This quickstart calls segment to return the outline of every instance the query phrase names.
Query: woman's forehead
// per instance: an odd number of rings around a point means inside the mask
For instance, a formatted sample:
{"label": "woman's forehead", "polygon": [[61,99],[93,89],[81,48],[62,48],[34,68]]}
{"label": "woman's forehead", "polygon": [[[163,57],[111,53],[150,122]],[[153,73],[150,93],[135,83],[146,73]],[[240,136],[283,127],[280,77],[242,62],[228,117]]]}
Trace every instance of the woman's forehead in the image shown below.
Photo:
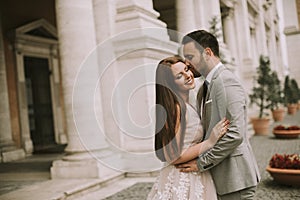
{"label": "woman's forehead", "polygon": [[172,69],[173,74],[177,74],[181,72],[185,69],[186,65],[185,64],[181,62],[178,62],[176,63],[171,66],[171,71]]}

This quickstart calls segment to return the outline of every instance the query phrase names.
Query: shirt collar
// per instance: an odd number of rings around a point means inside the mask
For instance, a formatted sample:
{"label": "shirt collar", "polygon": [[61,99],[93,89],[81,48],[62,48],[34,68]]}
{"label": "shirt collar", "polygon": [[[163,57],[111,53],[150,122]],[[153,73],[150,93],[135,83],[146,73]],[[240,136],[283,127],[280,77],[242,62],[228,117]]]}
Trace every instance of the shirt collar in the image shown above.
{"label": "shirt collar", "polygon": [[220,61],[208,74],[205,80],[206,82],[210,83],[213,77],[213,75],[215,72],[215,70],[216,72],[218,68],[222,66],[222,64]]}

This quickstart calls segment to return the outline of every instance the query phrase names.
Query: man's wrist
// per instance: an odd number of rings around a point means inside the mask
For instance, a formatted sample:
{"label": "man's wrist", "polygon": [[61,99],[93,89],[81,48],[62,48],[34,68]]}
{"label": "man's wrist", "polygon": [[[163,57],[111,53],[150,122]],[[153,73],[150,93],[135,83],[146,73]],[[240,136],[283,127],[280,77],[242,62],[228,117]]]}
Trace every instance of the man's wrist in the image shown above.
{"label": "man's wrist", "polygon": [[203,171],[203,168],[200,162],[200,156],[201,156],[200,154],[198,160],[197,158],[197,163],[198,171],[201,172]]}

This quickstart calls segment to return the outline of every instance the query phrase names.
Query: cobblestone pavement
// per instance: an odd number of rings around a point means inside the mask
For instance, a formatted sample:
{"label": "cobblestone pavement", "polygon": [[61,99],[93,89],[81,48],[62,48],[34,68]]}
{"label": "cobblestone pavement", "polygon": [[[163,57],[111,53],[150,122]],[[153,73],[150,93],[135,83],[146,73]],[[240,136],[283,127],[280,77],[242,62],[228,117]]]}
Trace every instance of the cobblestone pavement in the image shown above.
{"label": "cobblestone pavement", "polygon": [[[265,170],[271,157],[276,153],[283,154],[300,153],[300,138],[296,139],[276,139],[271,132],[268,136],[260,136],[256,135],[250,138],[250,142],[257,160],[262,179],[258,186],[256,195],[255,200],[293,200],[300,199],[300,188],[293,187],[281,185],[275,182],[268,172]],[[130,187],[107,198],[104,200],[140,200],[145,199],[151,188],[153,183],[138,183]],[[287,116],[282,123],[296,125],[300,125],[300,112],[298,112],[296,116]],[[275,123],[271,126],[270,131],[275,126],[280,123]]]}
{"label": "cobblestone pavement", "polygon": [[295,153],[300,153],[300,139],[287,140],[280,139],[276,139],[272,136],[273,137],[261,136],[253,136],[250,141],[256,157],[261,175],[262,179],[257,189],[256,198],[258,200],[293,200],[300,199],[300,188],[286,186],[280,185],[273,181],[273,180],[269,173],[265,170],[271,157],[276,153],[284,154],[284,153],[288,154]]}

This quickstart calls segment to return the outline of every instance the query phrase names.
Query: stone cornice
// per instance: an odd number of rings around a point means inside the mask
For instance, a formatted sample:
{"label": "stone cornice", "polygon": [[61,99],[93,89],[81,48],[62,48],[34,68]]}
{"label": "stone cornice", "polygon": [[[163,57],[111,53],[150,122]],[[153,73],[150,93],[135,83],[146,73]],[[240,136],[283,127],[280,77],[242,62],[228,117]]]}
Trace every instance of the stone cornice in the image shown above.
{"label": "stone cornice", "polygon": [[292,27],[286,27],[284,30],[284,34],[288,36],[289,35],[295,35],[300,34],[300,29],[294,26],[290,26]]}

